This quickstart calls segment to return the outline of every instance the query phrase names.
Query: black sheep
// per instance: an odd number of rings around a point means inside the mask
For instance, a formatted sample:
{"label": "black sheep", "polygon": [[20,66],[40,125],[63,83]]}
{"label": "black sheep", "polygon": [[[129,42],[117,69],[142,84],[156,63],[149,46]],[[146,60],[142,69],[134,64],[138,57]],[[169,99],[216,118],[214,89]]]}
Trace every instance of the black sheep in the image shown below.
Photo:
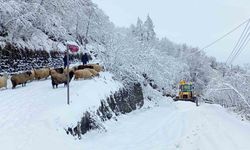
{"label": "black sheep", "polygon": [[[64,74],[55,73],[51,75],[52,86],[54,89],[55,85],[57,89],[58,87],[59,84],[63,84],[64,82],[64,86],[67,85],[67,76],[68,75]],[[69,73],[69,82],[70,82],[74,75],[74,73],[75,72],[71,71]]]}
{"label": "black sheep", "polygon": [[80,65],[75,69],[78,70],[89,68],[92,69],[95,67],[88,65]]}

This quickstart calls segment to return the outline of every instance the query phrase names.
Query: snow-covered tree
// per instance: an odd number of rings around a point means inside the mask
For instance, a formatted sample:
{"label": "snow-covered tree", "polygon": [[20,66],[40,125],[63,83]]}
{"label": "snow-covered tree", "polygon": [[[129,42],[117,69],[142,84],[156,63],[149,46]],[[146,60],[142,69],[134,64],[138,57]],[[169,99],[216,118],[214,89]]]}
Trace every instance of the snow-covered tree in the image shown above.
{"label": "snow-covered tree", "polygon": [[137,36],[140,41],[144,40],[143,39],[143,33],[144,31],[143,24],[142,20],[138,17],[136,26],[134,30],[131,31],[133,32],[135,36]]}
{"label": "snow-covered tree", "polygon": [[153,21],[152,20],[149,15],[148,15],[146,20],[143,25],[144,29],[144,38],[147,42],[148,41],[155,39],[156,35],[154,29]]}
{"label": "snow-covered tree", "polygon": [[29,47],[33,49],[42,49],[51,50],[54,42],[64,42],[68,40],[77,42],[81,45],[83,45],[89,41],[105,42],[105,41],[114,28],[113,24],[109,21],[108,17],[90,0],[76,0],[72,1],[62,0],[59,1],[55,0],[29,0],[31,1],[23,0],[18,1],[10,0],[5,0],[0,5],[0,38],[8,42],[15,43],[18,45],[25,47]]}

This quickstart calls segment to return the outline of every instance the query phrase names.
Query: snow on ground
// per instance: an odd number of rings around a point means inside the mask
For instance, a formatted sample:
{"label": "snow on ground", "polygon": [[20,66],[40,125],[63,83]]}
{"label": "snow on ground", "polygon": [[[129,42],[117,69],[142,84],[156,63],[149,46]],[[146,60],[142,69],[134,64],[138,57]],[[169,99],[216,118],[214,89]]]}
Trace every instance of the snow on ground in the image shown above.
{"label": "snow on ground", "polygon": [[74,139],[70,136],[65,136],[64,128],[68,126],[75,125],[81,118],[84,112],[89,109],[96,110],[99,105],[100,107],[100,100],[105,98],[123,86],[122,84],[113,80],[111,74],[104,72],[100,74],[100,78],[96,77],[90,80],[71,81],[70,88],[71,101],[69,106],[67,105],[66,94],[66,89],[62,84],[56,89],[52,89],[51,80],[34,81],[28,84],[24,87],[19,86],[15,89],[12,90],[10,83],[7,90],[1,90],[0,93],[1,100],[0,101],[0,137],[1,149],[10,150],[48,149],[52,149],[52,146],[57,149],[70,149],[70,147],[65,146],[68,140],[62,140],[63,137]]}
{"label": "snow on ground", "polygon": [[105,125],[108,131],[109,132],[96,134],[93,132],[88,133],[83,140],[83,146],[85,149],[104,150],[125,150],[129,149],[134,150],[177,150],[175,149],[185,150],[250,150],[250,145],[249,141],[250,135],[250,126],[249,122],[242,122],[231,115],[224,109],[217,105],[212,105],[204,104],[197,108],[194,103],[188,102],[177,102],[172,105],[166,104],[162,104],[152,109],[140,110],[119,118],[119,122],[106,122]]}
{"label": "snow on ground", "polygon": [[84,149],[103,150],[177,150],[209,150],[213,149],[224,150],[250,150],[250,122],[241,121],[233,115],[229,113],[223,108],[217,105],[203,104],[197,108],[194,103],[188,102],[170,102],[170,99],[162,99],[159,104],[151,108],[146,107],[126,115],[119,116],[117,121],[111,120],[103,123],[108,132],[91,131],[84,135],[82,140],[76,140],[71,136],[65,134],[64,127],[74,125],[79,121],[84,111],[89,109],[94,110],[100,105],[100,99],[104,99],[106,96],[110,95],[110,91],[114,92],[123,86],[118,82],[114,81],[111,74],[107,73],[101,73],[101,77],[90,80],[71,81],[71,104],[66,106],[66,89],[62,85],[57,89],[52,89],[51,80],[37,81],[30,83],[25,87],[19,87],[15,89],[0,90],[0,148],[3,150],[54,150],[58,149],[63,150],[80,150]]}

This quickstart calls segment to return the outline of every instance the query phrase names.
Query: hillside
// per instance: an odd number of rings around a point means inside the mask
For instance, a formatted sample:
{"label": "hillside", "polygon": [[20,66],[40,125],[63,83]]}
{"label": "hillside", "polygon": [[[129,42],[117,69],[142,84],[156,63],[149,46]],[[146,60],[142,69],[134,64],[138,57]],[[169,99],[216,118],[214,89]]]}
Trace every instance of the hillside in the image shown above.
{"label": "hillside", "polygon": [[87,40],[98,40],[98,42],[101,42],[101,38],[105,38],[107,34],[106,29],[112,27],[112,23],[109,21],[107,16],[90,0],[75,0],[71,1],[63,0],[58,1],[56,0],[28,0],[30,1],[22,0],[1,0],[0,9],[1,10],[0,35],[1,45],[6,44],[3,42],[10,42],[17,45],[17,46],[24,47],[35,50],[57,50],[60,46],[60,45],[66,41],[72,41],[76,40],[80,45],[89,41]]}

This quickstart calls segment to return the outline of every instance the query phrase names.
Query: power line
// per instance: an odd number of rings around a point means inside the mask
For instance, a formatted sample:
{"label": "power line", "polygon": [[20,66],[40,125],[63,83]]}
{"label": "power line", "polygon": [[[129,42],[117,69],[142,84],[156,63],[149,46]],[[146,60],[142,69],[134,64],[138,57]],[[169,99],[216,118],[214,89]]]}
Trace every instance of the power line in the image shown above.
{"label": "power line", "polygon": [[[250,35],[250,33],[248,33],[248,34],[241,46],[235,55],[234,60],[239,54],[240,53],[244,50],[244,49],[246,46],[248,42],[248,39]],[[232,59],[232,61],[233,61],[233,60]]]}
{"label": "power line", "polygon": [[249,20],[242,33],[241,34],[241,35],[238,40],[236,44],[230,54],[226,61],[227,64],[230,60],[232,60],[235,55],[236,55],[239,50],[239,48],[237,51],[238,46],[241,45],[242,45],[242,41],[245,37],[249,30],[250,26],[249,27],[250,20]]}
{"label": "power line", "polygon": [[242,40],[243,34],[245,37],[245,33],[248,28],[248,27],[250,20],[249,20],[246,26],[241,34],[241,35],[233,49],[228,58],[226,61],[227,64],[232,57],[234,53],[235,53],[238,46],[241,42]]}
{"label": "power line", "polygon": [[250,21],[250,18],[249,18],[243,22],[236,27],[231,30],[216,40],[207,45],[200,49],[203,50],[207,48],[210,47],[224,38],[239,28],[247,22]]}
{"label": "power line", "polygon": [[[250,41],[250,40],[249,38],[247,42],[242,49],[243,50],[239,52],[239,53],[235,58],[241,54],[241,53],[246,47]],[[234,61],[233,59],[232,63]]]}
{"label": "power line", "polygon": [[230,62],[231,63],[235,60],[244,49],[247,45],[249,41],[249,39],[248,39],[250,35],[250,31],[247,35],[247,36],[244,40],[244,41],[241,45],[239,49],[234,56]]}
{"label": "power line", "polygon": [[210,47],[220,41],[224,38],[230,34],[235,31],[242,26],[247,22],[250,22],[250,18],[249,18],[243,22],[228,32],[219,38],[209,44],[208,44],[199,50],[195,52],[188,55],[187,57],[193,55],[202,51]]}

